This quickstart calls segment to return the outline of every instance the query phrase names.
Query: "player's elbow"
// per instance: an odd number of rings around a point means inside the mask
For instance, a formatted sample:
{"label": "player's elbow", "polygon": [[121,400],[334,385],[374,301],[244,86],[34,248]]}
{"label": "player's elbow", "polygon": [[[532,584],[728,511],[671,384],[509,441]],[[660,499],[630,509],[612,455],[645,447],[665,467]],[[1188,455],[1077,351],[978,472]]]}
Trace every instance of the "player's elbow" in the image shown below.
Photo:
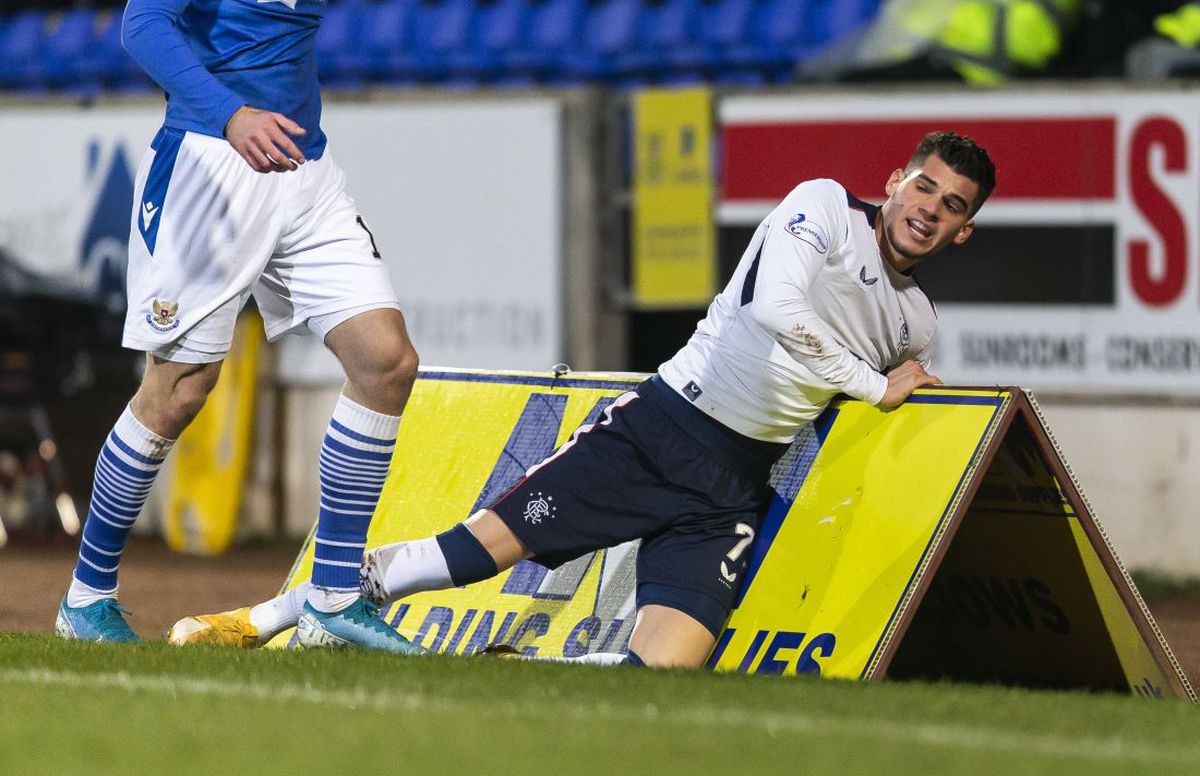
{"label": "player's elbow", "polygon": [[122,21],[120,36],[121,45],[125,51],[136,58],[137,43],[138,33],[141,27],[136,18],[132,18],[127,14]]}
{"label": "player's elbow", "polygon": [[784,315],[777,305],[761,300],[755,300],[749,304],[749,312],[753,322],[777,340],[792,327],[792,322],[789,316]]}
{"label": "player's elbow", "polygon": [[164,21],[169,25],[170,21],[162,18],[161,14],[139,7],[132,1],[126,9],[121,22],[120,38],[121,44],[125,51],[138,60],[144,52],[147,37],[146,33],[152,31],[155,22]]}

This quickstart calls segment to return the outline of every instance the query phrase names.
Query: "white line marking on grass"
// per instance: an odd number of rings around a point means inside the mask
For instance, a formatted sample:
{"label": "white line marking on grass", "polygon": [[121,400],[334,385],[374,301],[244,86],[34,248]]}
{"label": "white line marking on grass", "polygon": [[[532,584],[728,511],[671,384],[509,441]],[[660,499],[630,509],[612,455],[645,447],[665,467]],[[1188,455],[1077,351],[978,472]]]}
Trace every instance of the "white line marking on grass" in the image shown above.
{"label": "white line marking on grass", "polygon": [[[583,721],[605,720],[673,725],[690,728],[751,729],[774,735],[781,733],[804,733],[815,743],[826,734],[894,743],[921,744],[936,747],[1107,761],[1196,763],[1200,758],[1200,747],[1151,744],[1118,738],[1074,737],[943,723],[906,723],[872,717],[817,717],[800,712],[762,711],[689,706],[661,708],[653,704],[616,704],[604,702],[584,707],[575,702],[518,703],[499,699],[485,701],[487,714],[526,720],[535,715],[558,721],[569,717]],[[174,697],[190,695],[287,703],[294,702],[385,712],[438,711],[459,714],[479,711],[480,699],[467,700],[394,690],[353,689],[343,690],[320,688],[304,682],[269,683],[188,678],[163,674],[141,675],[124,672],[95,673],[34,669],[4,669],[0,671],[0,683],[157,693]]]}

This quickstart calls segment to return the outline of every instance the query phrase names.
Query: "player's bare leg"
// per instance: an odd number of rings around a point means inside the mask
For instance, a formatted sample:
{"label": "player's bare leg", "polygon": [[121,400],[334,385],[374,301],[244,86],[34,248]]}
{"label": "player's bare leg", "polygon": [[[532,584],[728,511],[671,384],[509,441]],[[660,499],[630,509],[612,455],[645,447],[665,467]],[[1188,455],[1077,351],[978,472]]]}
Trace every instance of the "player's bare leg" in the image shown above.
{"label": "player's bare leg", "polygon": [[320,503],[315,542],[312,584],[297,625],[299,643],[307,647],[335,647],[354,646],[411,654],[422,651],[381,621],[373,604],[360,596],[358,577],[370,522],[388,473],[403,408],[409,398],[419,362],[399,311],[389,307],[360,312],[333,324],[325,333],[324,341],[342,364],[347,380],[328,427],[320,452]]}
{"label": "player's bare leg", "polygon": [[170,362],[148,354],[145,373],[139,389],[106,438],[97,462],[91,503],[81,539],[79,556],[71,584],[56,617],[56,631],[64,637],[90,640],[130,642],[138,639],[122,617],[123,611],[117,604],[117,574],[129,532],[140,513],[154,481],[175,439],[198,414],[220,373],[220,362],[194,364]]}
{"label": "player's bare leg", "polygon": [[134,415],[146,428],[167,439],[176,439],[199,413],[217,382],[223,362],[197,364],[166,361],[147,353],[145,373],[138,390],[129,404]]}
{"label": "player's bare leg", "polygon": [[637,656],[644,665],[652,667],[671,667],[698,668],[704,665],[715,644],[715,638],[705,625],[682,611],[658,604],[649,604],[639,608],[630,640],[629,652]]}
{"label": "player's bare leg", "polygon": [[501,571],[510,568],[518,562],[532,557],[531,551],[527,549],[496,513],[484,508],[471,516],[464,524],[488,553]]}
{"label": "player's bare leg", "polygon": [[361,313],[334,327],[325,338],[325,343],[338,359],[347,377],[344,396],[376,412],[397,416],[402,413],[411,392],[419,364],[418,355],[408,335],[404,319],[400,311],[388,307]]}

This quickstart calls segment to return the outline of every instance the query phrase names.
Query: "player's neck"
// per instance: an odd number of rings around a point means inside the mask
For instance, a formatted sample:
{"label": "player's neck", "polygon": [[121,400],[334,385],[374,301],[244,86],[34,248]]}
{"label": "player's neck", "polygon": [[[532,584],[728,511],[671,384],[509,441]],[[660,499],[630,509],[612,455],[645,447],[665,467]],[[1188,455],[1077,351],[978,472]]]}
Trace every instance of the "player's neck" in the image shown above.
{"label": "player's neck", "polygon": [[889,266],[898,273],[905,275],[909,275],[917,264],[917,260],[904,257],[898,254],[891,245],[883,225],[884,219],[879,216],[875,228],[875,236],[882,257]]}

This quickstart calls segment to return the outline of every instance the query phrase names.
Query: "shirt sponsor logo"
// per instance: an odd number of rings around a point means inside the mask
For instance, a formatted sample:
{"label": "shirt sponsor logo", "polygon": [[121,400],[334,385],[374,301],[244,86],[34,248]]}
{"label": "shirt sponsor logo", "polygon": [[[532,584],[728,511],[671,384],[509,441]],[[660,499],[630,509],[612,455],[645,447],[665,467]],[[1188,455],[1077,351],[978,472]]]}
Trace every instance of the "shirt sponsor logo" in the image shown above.
{"label": "shirt sponsor logo", "polygon": [[180,322],[176,317],[179,306],[178,302],[164,302],[154,298],[152,305],[152,313],[147,314],[145,320],[151,327],[160,332],[165,332],[173,330],[179,326]]}
{"label": "shirt sponsor logo", "polygon": [[866,286],[874,285],[879,280],[878,276],[870,278],[867,277],[865,264],[860,269],[859,277],[861,282]]}
{"label": "shirt sponsor logo", "polygon": [[829,242],[822,227],[808,220],[805,214],[801,213],[794,216],[787,223],[787,232],[811,245],[821,253],[826,253],[829,248]]}
{"label": "shirt sponsor logo", "polygon": [[531,494],[531,498],[527,505],[524,514],[524,519],[528,522],[535,525],[542,523],[545,519],[553,518],[558,508],[551,503],[555,500],[552,496],[544,496],[542,492],[537,492],[536,497]]}

